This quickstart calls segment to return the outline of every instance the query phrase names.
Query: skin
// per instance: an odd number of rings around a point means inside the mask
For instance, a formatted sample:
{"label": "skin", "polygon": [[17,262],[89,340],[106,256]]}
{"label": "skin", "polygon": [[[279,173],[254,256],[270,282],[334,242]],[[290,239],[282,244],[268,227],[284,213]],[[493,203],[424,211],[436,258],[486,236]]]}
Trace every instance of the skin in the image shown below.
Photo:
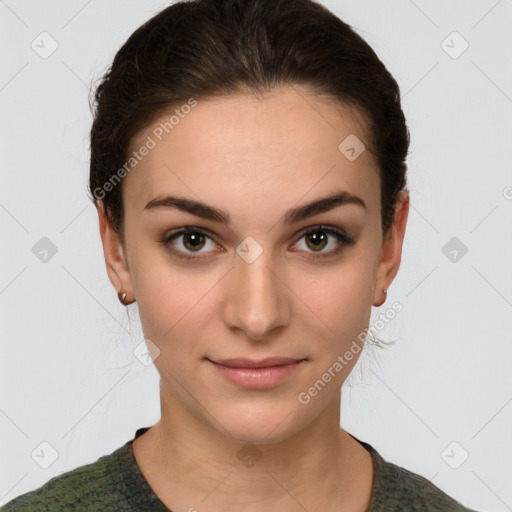
{"label": "skin", "polygon": [[[365,511],[370,499],[373,472],[370,454],[340,427],[340,388],[356,363],[360,352],[306,406],[297,399],[299,392],[307,391],[369,325],[371,308],[385,302],[384,289],[388,289],[399,268],[409,206],[408,193],[401,191],[392,228],[384,238],[381,227],[380,183],[378,169],[369,149],[352,162],[337,149],[340,142],[353,133],[369,147],[363,119],[355,112],[314,94],[301,85],[277,89],[263,97],[246,94],[203,100],[125,177],[123,185],[126,242],[123,246],[99,204],[99,222],[108,276],[116,290],[126,292],[128,301],[136,299],[144,333],[161,351],[154,361],[160,375],[161,420],[132,444],[139,468],[161,500],[173,511],[195,509],[202,511],[240,510],[255,511],[339,510]],[[283,356],[306,359],[286,380],[269,389],[246,389],[229,382],[207,359],[238,357],[259,359],[270,356]],[[283,223],[284,211],[344,189],[364,200],[367,209],[348,203],[290,225]],[[230,213],[230,226],[172,208],[143,209],[150,200],[169,194],[199,200]],[[356,241],[332,256],[337,241],[332,234],[318,253],[303,229],[322,224],[345,230]],[[177,259],[159,242],[166,234],[186,226],[201,227],[211,235],[195,250],[185,235],[167,244],[176,250],[197,257],[196,262]],[[250,235],[264,250],[251,264],[242,259],[235,249]],[[261,458],[249,468],[236,455],[248,442]],[[131,149],[140,148],[153,128],[152,124],[137,135]]]}

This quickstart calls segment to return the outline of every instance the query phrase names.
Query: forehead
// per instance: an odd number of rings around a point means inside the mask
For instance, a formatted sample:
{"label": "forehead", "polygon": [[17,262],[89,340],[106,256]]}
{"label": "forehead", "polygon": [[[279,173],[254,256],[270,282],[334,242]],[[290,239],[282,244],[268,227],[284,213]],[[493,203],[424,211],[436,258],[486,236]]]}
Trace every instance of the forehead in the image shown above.
{"label": "forehead", "polygon": [[218,204],[232,195],[238,198],[259,196],[269,202],[297,201],[306,194],[314,196],[340,188],[364,197],[366,204],[379,204],[379,176],[374,158],[368,150],[370,142],[364,120],[357,112],[331,100],[311,94],[304,88],[290,85],[263,96],[243,94],[196,100],[192,107],[174,106],[137,134],[131,144],[129,155],[148,146],[125,179],[123,195],[133,207],[141,211],[152,198],[172,193],[191,197],[195,195],[205,201]]}

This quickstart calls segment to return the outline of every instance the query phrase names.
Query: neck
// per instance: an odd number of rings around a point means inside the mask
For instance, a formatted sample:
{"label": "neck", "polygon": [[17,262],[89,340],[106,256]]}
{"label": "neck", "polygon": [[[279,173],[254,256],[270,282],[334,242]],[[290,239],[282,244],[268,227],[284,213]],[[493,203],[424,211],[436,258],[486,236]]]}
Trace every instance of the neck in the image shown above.
{"label": "neck", "polygon": [[[281,511],[312,510],[324,503],[324,510],[366,510],[371,491],[371,456],[339,425],[340,399],[327,408],[306,428],[283,440],[266,443],[247,443],[234,441],[186,411],[161,388],[162,416],[160,421],[134,442],[134,453],[144,475],[161,500],[170,508],[188,510],[194,505],[197,509],[225,510],[226,504],[233,503],[247,511]],[[369,480],[361,475],[370,476]]]}

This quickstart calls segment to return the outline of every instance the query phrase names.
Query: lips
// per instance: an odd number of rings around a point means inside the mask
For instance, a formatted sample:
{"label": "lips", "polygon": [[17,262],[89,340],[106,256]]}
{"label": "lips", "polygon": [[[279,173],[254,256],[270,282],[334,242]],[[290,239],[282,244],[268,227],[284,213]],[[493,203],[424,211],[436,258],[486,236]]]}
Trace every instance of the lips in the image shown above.
{"label": "lips", "polygon": [[297,372],[306,359],[298,359],[286,357],[271,357],[258,360],[243,358],[237,358],[212,360],[207,359],[216,372],[224,378],[239,387],[250,389],[267,389],[275,387],[289,380]]}
{"label": "lips", "polygon": [[300,362],[305,359],[299,359],[284,357],[273,357],[260,360],[254,360],[243,358],[220,359],[211,361],[215,363],[234,368],[264,368],[276,366],[295,364]]}

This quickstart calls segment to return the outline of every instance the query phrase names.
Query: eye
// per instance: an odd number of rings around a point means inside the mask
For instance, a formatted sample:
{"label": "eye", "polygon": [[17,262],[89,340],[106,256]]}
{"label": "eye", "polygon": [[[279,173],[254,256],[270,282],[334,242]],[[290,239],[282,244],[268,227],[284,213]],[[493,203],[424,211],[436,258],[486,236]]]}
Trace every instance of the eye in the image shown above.
{"label": "eye", "polygon": [[[164,236],[161,241],[162,245],[174,256],[180,259],[189,260],[199,260],[204,257],[197,255],[218,250],[219,246],[208,233],[201,228],[190,226]],[[346,246],[355,244],[355,240],[351,238],[338,228],[320,225],[311,227],[303,232],[299,240],[293,247],[300,246],[299,242],[304,238],[305,244],[297,249],[293,249],[293,251],[301,251],[309,253],[308,258],[319,258],[333,256],[339,253]],[[330,246],[331,250],[323,250]]]}
{"label": "eye", "polygon": [[[298,249],[308,252],[314,253],[309,257],[316,258],[332,256],[337,254],[346,246],[354,244],[355,240],[346,235],[343,231],[333,227],[320,225],[309,228],[304,232],[299,240],[300,241],[304,240],[304,244]],[[323,250],[330,245],[331,250]]]}
{"label": "eye", "polygon": [[210,247],[214,250],[218,248],[218,245],[214,242],[212,237],[207,234],[202,229],[195,227],[188,227],[176,232],[166,235],[161,241],[164,246],[175,256],[181,259],[185,259],[189,260],[198,258],[193,254],[197,253],[199,254],[210,251],[201,249],[208,248],[208,240]]}

